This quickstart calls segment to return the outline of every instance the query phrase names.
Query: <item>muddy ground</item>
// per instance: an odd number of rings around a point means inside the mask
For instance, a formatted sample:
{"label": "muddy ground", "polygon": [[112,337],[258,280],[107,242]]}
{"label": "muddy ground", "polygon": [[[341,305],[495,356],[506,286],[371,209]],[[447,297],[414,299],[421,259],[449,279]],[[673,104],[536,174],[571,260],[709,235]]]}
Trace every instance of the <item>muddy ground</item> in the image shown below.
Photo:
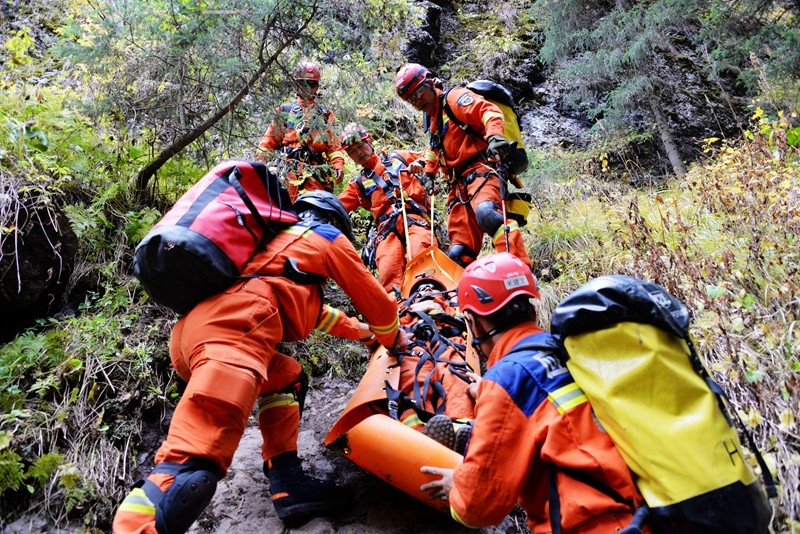
{"label": "muddy ground", "polygon": [[[221,533],[251,534],[293,533],[316,534],[338,533],[353,534],[435,534],[440,533],[529,534],[522,511],[516,510],[497,527],[474,530],[462,527],[448,516],[398,490],[347,460],[334,454],[322,445],[323,440],[345,407],[357,383],[341,379],[313,378],[301,424],[299,439],[299,452],[309,473],[318,477],[329,477],[354,492],[354,502],[329,517],[314,518],[302,524],[286,526],[276,516],[269,497],[268,481],[263,473],[260,449],[261,439],[254,416],[240,443],[227,477],[220,482],[212,502],[188,532],[192,534]],[[0,529],[3,534],[79,534],[86,531],[80,524],[65,528],[53,529],[46,519],[29,514]],[[151,463],[155,447],[147,459]]]}

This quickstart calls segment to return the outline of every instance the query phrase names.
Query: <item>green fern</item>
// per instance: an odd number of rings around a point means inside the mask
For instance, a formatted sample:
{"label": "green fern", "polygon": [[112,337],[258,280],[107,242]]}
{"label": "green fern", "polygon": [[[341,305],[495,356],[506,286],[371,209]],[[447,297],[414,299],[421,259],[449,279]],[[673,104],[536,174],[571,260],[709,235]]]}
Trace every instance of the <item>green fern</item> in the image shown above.
{"label": "green fern", "polygon": [[43,486],[56,472],[63,463],[64,459],[59,453],[51,452],[41,456],[29,467],[25,477],[41,486]]}
{"label": "green fern", "polygon": [[19,489],[23,482],[25,477],[24,468],[21,457],[13,451],[5,450],[0,453],[0,496],[4,495],[8,490],[15,491]]}

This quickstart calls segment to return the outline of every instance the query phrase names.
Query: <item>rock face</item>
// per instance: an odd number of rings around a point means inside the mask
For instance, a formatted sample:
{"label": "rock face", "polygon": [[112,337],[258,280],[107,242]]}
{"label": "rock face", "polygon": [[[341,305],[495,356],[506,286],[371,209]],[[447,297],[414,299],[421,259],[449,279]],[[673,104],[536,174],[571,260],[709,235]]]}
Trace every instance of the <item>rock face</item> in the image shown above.
{"label": "rock face", "polygon": [[[517,105],[525,143],[530,147],[569,146],[585,147],[589,142],[588,121],[579,114],[571,112],[563,106],[563,99],[556,86],[547,79],[544,67],[535,58],[537,52],[526,44],[530,50],[521,56],[512,58],[490,57],[476,58],[468,65],[462,63],[470,61],[463,47],[468,47],[473,36],[458,23],[452,2],[448,0],[440,0],[436,3],[426,0],[420,0],[415,5],[423,11],[417,26],[409,31],[404,53],[409,62],[416,62],[431,68],[435,74],[452,60],[459,57],[459,70],[470,73],[470,79],[490,79],[501,83],[510,91]],[[459,9],[473,14],[482,11],[486,6],[479,2],[469,0],[459,4]],[[446,80],[445,86],[449,87],[465,80]],[[453,35],[458,35],[459,39],[447,39]]]}
{"label": "rock face", "polygon": [[[446,87],[474,79],[487,78],[501,83],[510,90],[518,107],[523,137],[527,146],[546,149],[553,146],[585,148],[592,142],[591,128],[597,121],[590,120],[586,113],[573,110],[566,104],[570,88],[537,60],[539,46],[535,28],[519,31],[516,51],[511,53],[495,50],[483,52],[471,48],[486,26],[470,26],[469,22],[489,8],[479,0],[464,0],[455,4],[449,0],[421,0],[415,3],[424,12],[416,29],[410,32],[405,52],[408,59],[423,64],[445,80]],[[662,51],[650,58],[652,80],[658,80],[656,94],[659,110],[681,160],[686,164],[703,159],[703,139],[738,135],[743,127],[748,102],[733,78],[709,77],[704,64],[685,37],[675,36],[668,51]],[[651,107],[644,105],[627,113],[625,120],[639,135],[631,136],[627,144],[608,155],[611,166],[629,177],[632,183],[653,177],[671,175],[674,171]],[[505,26],[514,30],[517,20],[513,7],[508,5],[502,15],[513,21]]]}
{"label": "rock face", "polygon": [[72,231],[66,218],[61,212],[52,208],[39,207],[28,198],[18,202],[10,202],[10,195],[4,195],[1,213],[4,217],[0,239],[0,318],[0,342],[8,341],[22,329],[30,325],[38,318],[52,314],[60,309],[63,295],[73,267],[79,240]]}
{"label": "rock face", "polygon": [[441,25],[442,7],[426,0],[416,3],[423,10],[419,25],[410,30],[404,50],[404,54],[409,61],[427,66],[435,64],[438,57],[436,53],[441,31]]}

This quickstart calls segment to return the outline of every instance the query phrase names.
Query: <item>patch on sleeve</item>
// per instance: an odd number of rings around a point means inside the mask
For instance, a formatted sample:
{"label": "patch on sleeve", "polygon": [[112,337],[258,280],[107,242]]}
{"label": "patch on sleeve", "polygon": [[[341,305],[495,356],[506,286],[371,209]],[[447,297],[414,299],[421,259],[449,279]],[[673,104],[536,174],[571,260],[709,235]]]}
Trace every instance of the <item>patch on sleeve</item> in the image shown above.
{"label": "patch on sleeve", "polygon": [[457,103],[460,106],[467,106],[473,103],[474,102],[474,98],[468,93],[464,93],[458,98]]}

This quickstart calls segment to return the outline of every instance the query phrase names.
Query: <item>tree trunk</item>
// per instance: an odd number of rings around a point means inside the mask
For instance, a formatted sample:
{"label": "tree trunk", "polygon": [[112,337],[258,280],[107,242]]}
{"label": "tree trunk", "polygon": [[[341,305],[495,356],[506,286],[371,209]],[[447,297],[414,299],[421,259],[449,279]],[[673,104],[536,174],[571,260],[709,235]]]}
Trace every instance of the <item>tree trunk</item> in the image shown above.
{"label": "tree trunk", "polygon": [[687,170],[681,158],[665,116],[661,110],[661,103],[659,99],[656,95],[652,94],[649,98],[649,102],[652,113],[664,147],[674,172],[676,176],[681,177],[685,176]]}
{"label": "tree trunk", "polygon": [[[282,51],[298,38],[302,32],[314,18],[316,14],[316,2],[310,15],[299,28],[292,32],[266,60],[260,55],[260,67],[231,100],[205,121],[167,147],[153,160],[137,173],[135,188],[135,194],[137,200],[146,202],[151,197],[147,193],[150,180],[161,167],[173,156],[197,139],[233,110],[240,101],[249,93],[250,89],[275,61]],[[266,22],[261,45],[262,54],[268,45],[267,38],[270,28],[276,24],[276,19],[272,19]]]}

